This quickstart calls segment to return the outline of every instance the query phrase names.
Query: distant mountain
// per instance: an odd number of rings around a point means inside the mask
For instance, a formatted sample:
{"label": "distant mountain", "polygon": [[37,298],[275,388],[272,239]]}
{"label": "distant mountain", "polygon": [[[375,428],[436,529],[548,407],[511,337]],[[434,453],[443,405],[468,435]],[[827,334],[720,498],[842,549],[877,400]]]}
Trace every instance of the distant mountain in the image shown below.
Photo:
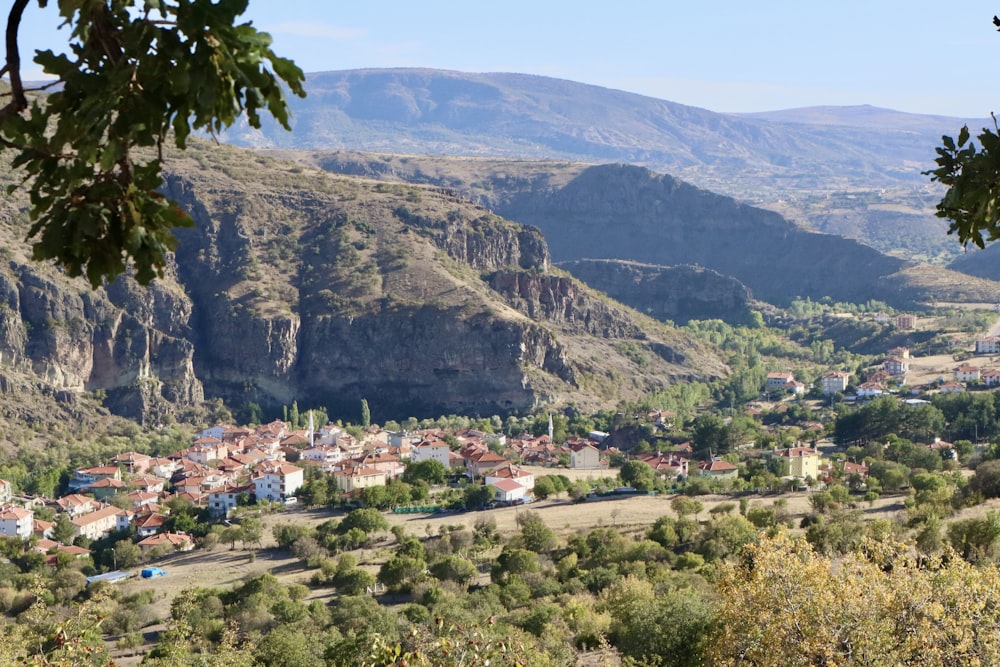
{"label": "distant mountain", "polygon": [[547,77],[499,73],[477,74],[425,69],[365,69],[309,74],[306,100],[292,100],[294,132],[289,134],[269,124],[259,132],[243,126],[226,133],[225,140],[241,145],[306,149],[350,149],[399,153],[570,160],[590,163],[625,162],[668,173],[698,186],[773,210],[808,228],[845,235],[905,259],[942,262],[958,254],[957,246],[944,235],[945,223],[932,215],[939,193],[921,172],[933,166],[934,150],[942,134],[955,134],[964,122],[974,127],[987,122],[916,115],[869,107],[821,107],[754,114],[722,114],[627,92]]}

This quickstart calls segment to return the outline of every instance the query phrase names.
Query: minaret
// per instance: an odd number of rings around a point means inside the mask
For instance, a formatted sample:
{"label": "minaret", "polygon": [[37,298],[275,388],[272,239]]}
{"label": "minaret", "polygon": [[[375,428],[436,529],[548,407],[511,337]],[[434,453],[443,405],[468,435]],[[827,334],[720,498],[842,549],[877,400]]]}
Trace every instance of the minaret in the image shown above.
{"label": "minaret", "polygon": [[548,436],[551,442],[552,438],[553,440],[554,429],[552,417],[550,412],[548,419]]}

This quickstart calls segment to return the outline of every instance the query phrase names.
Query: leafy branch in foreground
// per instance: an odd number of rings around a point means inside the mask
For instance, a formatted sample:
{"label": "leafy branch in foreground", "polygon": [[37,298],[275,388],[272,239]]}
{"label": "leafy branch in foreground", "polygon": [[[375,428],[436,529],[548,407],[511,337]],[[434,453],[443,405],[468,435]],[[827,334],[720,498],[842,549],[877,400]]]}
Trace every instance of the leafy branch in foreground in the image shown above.
{"label": "leafy branch in foreground", "polygon": [[251,126],[259,128],[261,111],[269,112],[285,129],[290,129],[282,81],[295,95],[304,96],[302,71],[291,61],[272,52],[270,36],[236,20],[247,8],[248,0],[60,0],[59,11],[71,33],[68,54],[39,51],[33,60],[56,79],[49,95],[30,98],[21,80],[17,33],[29,0],[14,0],[7,19],[6,58],[0,72],[10,77],[9,102],[0,109],[0,149],[14,150],[13,164],[25,173],[24,182],[30,195],[32,227],[29,232],[34,260],[55,260],[72,276],[86,275],[93,288],[123,272],[133,261],[138,282],[145,284],[162,273],[169,252],[177,246],[172,228],[194,224],[181,208],[160,194],[163,144],[172,131],[174,144],[183,150],[192,131],[218,133],[244,115]]}
{"label": "leafy branch in foreground", "polygon": [[[968,126],[962,126],[957,141],[949,136],[942,136],[942,146],[936,148],[938,169],[922,172],[949,188],[937,206],[936,216],[952,220],[947,234],[957,234],[959,242],[965,247],[970,242],[983,249],[986,243],[1000,239],[998,204],[1000,197],[1000,132],[995,115],[991,114],[994,122],[994,130],[984,128],[977,138],[979,145],[969,141],[971,137]],[[1000,17],[994,16],[993,23],[1000,28]]]}

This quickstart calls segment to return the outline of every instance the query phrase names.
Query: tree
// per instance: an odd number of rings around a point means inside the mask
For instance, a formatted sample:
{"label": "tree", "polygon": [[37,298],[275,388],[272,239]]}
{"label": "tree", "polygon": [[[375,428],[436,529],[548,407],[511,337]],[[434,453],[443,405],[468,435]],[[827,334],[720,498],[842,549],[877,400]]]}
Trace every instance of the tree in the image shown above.
{"label": "tree", "polygon": [[66,513],[60,513],[57,517],[53,529],[53,539],[65,545],[72,544],[75,534],[76,528]]}
{"label": "tree", "polygon": [[997,583],[1000,575],[995,567],[974,567],[956,557],[913,557],[905,545],[869,540],[861,551],[833,560],[817,555],[800,539],[781,533],[748,547],[741,563],[721,564],[715,578],[722,601],[708,641],[705,664],[792,667],[799,665],[905,665],[996,664],[1000,656],[1000,616],[995,611],[1000,600]]}
{"label": "tree", "polygon": [[368,402],[366,399],[362,398],[361,401],[361,423],[362,427],[367,428],[371,425],[371,414]]}
{"label": "tree", "polygon": [[488,486],[482,485],[472,484],[467,486],[464,492],[463,503],[467,509],[479,509],[483,507],[493,499],[493,488]]}
{"label": "tree", "polygon": [[544,553],[552,550],[556,545],[556,537],[553,531],[547,526],[542,518],[536,512],[526,511],[517,516],[516,521],[521,529],[521,543],[526,549],[538,553]]}
{"label": "tree", "polygon": [[443,484],[447,479],[448,472],[444,465],[438,460],[428,459],[407,465],[402,476],[402,481],[411,485],[421,479],[431,485],[438,484]]}
{"label": "tree", "polygon": [[261,111],[269,112],[284,128],[290,128],[282,81],[294,95],[304,95],[302,70],[270,50],[271,38],[248,23],[236,24],[237,17],[245,11],[249,0],[124,0],[93,2],[59,1],[59,12],[70,29],[69,53],[57,54],[50,50],[36,52],[33,61],[58,80],[43,87],[57,92],[37,97],[23,85],[17,35],[30,0],[14,0],[7,20],[5,61],[0,71],[10,79],[9,102],[0,109],[0,148],[14,151],[13,165],[23,171],[31,202],[29,214],[33,224],[28,234],[35,260],[55,260],[72,276],[85,275],[93,287],[124,272],[131,261],[141,285],[162,274],[169,252],[177,246],[172,228],[193,225],[190,216],[161,194],[164,143],[184,149],[191,131],[219,132],[244,117],[252,127],[259,127]]}
{"label": "tree", "polygon": [[357,528],[366,534],[370,534],[379,531],[388,529],[388,523],[379,510],[371,509],[356,509],[349,513],[340,523],[337,528],[337,532],[345,534],[353,528]]}
{"label": "tree", "polygon": [[620,477],[625,484],[641,491],[649,491],[655,486],[655,474],[651,467],[645,462],[636,460],[631,460],[624,464],[620,471]]}
{"label": "tree", "polygon": [[260,518],[252,517],[245,517],[241,520],[240,527],[240,539],[245,549],[249,545],[259,545],[263,536],[263,523]]}
{"label": "tree", "polygon": [[[980,248],[984,248],[986,243],[1000,239],[1000,202],[1000,132],[994,116],[995,131],[985,127],[977,137],[978,145],[970,140],[971,135],[967,125],[961,128],[957,141],[949,136],[942,136],[942,146],[936,148],[938,168],[923,173],[949,188],[936,207],[936,216],[952,220],[947,234],[956,234],[963,247],[971,242]],[[1000,27],[1000,20],[994,16],[994,23]]]}

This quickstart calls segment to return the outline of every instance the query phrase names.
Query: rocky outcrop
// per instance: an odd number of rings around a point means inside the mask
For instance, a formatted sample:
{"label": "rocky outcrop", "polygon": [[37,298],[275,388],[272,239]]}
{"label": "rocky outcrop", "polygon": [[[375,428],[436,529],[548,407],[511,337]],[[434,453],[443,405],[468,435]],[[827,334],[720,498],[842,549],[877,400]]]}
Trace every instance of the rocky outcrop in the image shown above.
{"label": "rocky outcrop", "polygon": [[614,260],[579,260],[560,264],[560,268],[565,269],[584,282],[617,300],[657,319],[685,324],[691,320],[719,319],[735,324],[745,323],[754,302],[751,291],[739,281],[713,270],[694,266],[659,266]]}
{"label": "rocky outcrop", "polygon": [[144,290],[126,280],[118,281],[106,290],[90,291],[58,274],[47,276],[43,266],[12,263],[0,275],[0,362],[22,371],[30,372],[54,390],[85,391],[100,389],[107,393],[107,405],[117,412],[146,421],[156,421],[175,406],[198,403],[204,399],[201,383],[194,374],[193,351],[186,323],[191,311],[190,302],[161,283]]}
{"label": "rocky outcrop", "polygon": [[195,227],[178,231],[179,248],[164,278],[144,288],[125,278],[93,291],[45,266],[12,260],[0,274],[0,365],[31,372],[56,392],[102,391],[112,411],[150,422],[164,421],[171,410],[219,397],[234,409],[253,402],[270,411],[292,402],[329,408],[331,414],[352,419],[363,397],[377,420],[456,413],[489,415],[525,412],[542,403],[569,402],[593,408],[656,390],[676,378],[711,377],[726,373],[719,360],[696,344],[649,334],[648,325],[568,276],[551,272],[548,248],[538,229],[510,222],[438,186],[388,186],[356,178],[339,178],[256,157],[239,150],[221,148],[178,159],[164,189],[194,217]]}

